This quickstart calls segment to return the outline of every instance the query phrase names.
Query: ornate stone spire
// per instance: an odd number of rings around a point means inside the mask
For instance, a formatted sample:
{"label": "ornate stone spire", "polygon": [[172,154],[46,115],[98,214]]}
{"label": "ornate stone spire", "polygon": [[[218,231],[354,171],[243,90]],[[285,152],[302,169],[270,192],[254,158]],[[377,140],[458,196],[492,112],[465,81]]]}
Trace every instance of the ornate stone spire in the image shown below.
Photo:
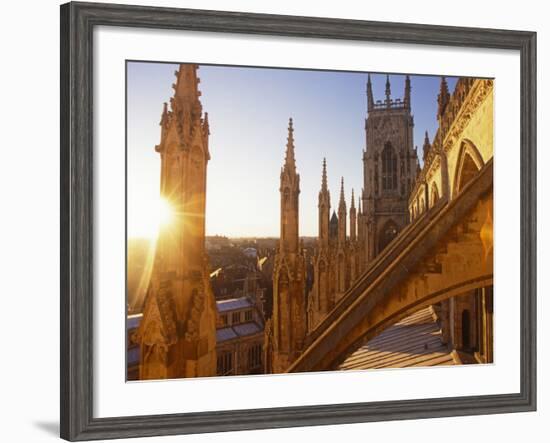
{"label": "ornate stone spire", "polygon": [[430,140],[429,141],[428,131],[425,131],[425,137],[423,147],[423,160],[425,160],[431,147]]}
{"label": "ornate stone spire", "polygon": [[322,182],[321,191],[325,192],[328,190],[327,179],[326,160],[326,158],[324,158],[323,161],[322,178]]}
{"label": "ornate stone spire", "polygon": [[438,97],[438,118],[442,117],[449,102],[450,96],[445,76],[441,76],[440,91]]}
{"label": "ornate stone spire", "polygon": [[191,106],[202,112],[202,107],[200,103],[200,99],[201,93],[198,88],[200,81],[197,75],[198,66],[194,64],[180,64],[179,69],[174,73],[176,77],[176,83],[171,86],[175,89],[174,98]]}
{"label": "ornate stone spire", "polygon": [[385,91],[386,99],[386,103],[387,107],[390,107],[391,101],[391,87],[389,78],[389,74],[388,73],[386,80]]}
{"label": "ornate stone spire", "polygon": [[350,238],[351,242],[356,240],[357,226],[357,214],[354,201],[355,201],[354,192],[353,187],[352,190],[351,198],[350,213]]}
{"label": "ornate stone spire", "polygon": [[344,179],[342,176],[341,181],[340,197],[339,202],[339,213],[342,212],[344,212],[345,214],[346,208],[345,198],[344,187]]}
{"label": "ornate stone spire", "polygon": [[[168,121],[170,121],[170,116],[176,122],[176,126],[180,147],[192,144],[191,138],[194,133],[195,129],[200,127],[202,115],[202,106],[200,100],[201,93],[198,88],[200,81],[197,75],[198,66],[194,64],[180,64],[178,70],[174,72],[177,82],[171,85],[174,90],[174,95],[170,99],[170,104],[171,112],[167,112]],[[206,156],[209,153],[205,152]]]}
{"label": "ornate stone spire", "polygon": [[167,125],[169,117],[168,109],[168,105],[167,102],[164,102],[163,105],[163,111],[161,116],[160,125],[160,126],[164,127]]}
{"label": "ornate stone spire", "polygon": [[292,118],[289,118],[288,134],[287,141],[285,157],[284,171],[290,172],[294,174],[296,173],[295,149],[294,145],[293,128],[293,122]]}
{"label": "ornate stone spire", "polygon": [[211,134],[210,133],[208,116],[208,112],[205,112],[203,122],[203,132],[207,135]]}
{"label": "ornate stone spire", "polygon": [[322,174],[322,180],[321,189],[319,193],[318,205],[319,213],[319,238],[321,246],[328,246],[330,231],[330,223],[329,219],[330,215],[330,195],[328,190],[326,164],[326,159],[323,159]]}
{"label": "ornate stone spire", "polygon": [[[368,74],[367,85],[367,92],[368,106],[368,110],[369,112],[374,109],[374,99],[372,89],[372,85],[371,80],[370,73]],[[366,120],[365,123],[366,125]]]}
{"label": "ornate stone spire", "polygon": [[406,75],[405,84],[404,100],[404,104],[405,108],[410,109],[411,105],[411,86],[410,79],[409,75]]}

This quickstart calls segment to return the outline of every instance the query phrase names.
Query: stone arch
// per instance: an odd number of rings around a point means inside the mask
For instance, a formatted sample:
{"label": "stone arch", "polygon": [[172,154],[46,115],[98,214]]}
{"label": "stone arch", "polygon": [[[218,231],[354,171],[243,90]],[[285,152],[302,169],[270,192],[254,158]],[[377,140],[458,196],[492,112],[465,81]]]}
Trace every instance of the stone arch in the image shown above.
{"label": "stone arch", "polygon": [[469,140],[465,139],[462,143],[460,149],[455,170],[453,194],[456,197],[463,187],[477,175],[478,171],[483,167],[484,163],[482,156],[476,146]]}
{"label": "stone arch", "polygon": [[390,219],[383,226],[379,233],[378,240],[378,253],[382,252],[385,248],[398,234],[399,230],[398,226],[394,221]]}
{"label": "stone arch", "polygon": [[436,182],[433,182],[430,188],[429,195],[429,205],[430,209],[432,207],[436,204],[440,197],[438,188]]}

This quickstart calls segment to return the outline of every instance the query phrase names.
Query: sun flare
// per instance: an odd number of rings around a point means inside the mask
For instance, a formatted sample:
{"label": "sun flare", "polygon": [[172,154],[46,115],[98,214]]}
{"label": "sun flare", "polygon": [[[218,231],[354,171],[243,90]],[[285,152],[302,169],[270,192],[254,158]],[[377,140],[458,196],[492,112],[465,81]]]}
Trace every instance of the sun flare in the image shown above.
{"label": "sun flare", "polygon": [[128,212],[128,233],[129,237],[138,237],[156,239],[160,230],[172,224],[175,218],[175,212],[173,206],[167,199],[160,196],[156,196],[147,199],[143,198],[134,205],[129,205]]}

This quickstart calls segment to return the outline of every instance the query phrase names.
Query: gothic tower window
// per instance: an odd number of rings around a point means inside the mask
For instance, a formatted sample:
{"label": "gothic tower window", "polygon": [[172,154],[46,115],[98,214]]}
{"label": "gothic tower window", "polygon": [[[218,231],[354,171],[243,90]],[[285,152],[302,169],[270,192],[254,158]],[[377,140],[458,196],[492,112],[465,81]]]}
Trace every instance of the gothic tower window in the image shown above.
{"label": "gothic tower window", "polygon": [[395,190],[397,187],[397,158],[390,143],[386,143],[386,144],[382,152],[382,190],[386,191],[389,190]]}

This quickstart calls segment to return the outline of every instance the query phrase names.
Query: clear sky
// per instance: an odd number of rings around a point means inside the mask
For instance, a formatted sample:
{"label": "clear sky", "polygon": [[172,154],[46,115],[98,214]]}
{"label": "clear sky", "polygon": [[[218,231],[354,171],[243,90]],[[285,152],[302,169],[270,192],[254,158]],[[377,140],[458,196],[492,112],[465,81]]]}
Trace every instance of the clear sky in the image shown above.
{"label": "clear sky", "polygon": [[[289,117],[293,118],[297,168],[301,177],[300,212],[300,236],[317,236],[317,198],[321,180],[322,158],[326,157],[332,207],[337,209],[340,177],[344,176],[346,200],[349,209],[351,190],[359,197],[363,181],[362,152],[365,147],[365,119],[367,114],[366,73],[200,65],[199,71],[202,108],[209,113],[211,159],[208,166],[206,223],[207,235],[223,235],[231,237],[262,237],[279,235],[279,177],[284,158]],[[160,140],[160,119],[163,102],[168,102],[173,92],[175,64],[130,62],[127,67],[128,117],[127,161],[128,235],[134,237],[151,235],[143,221],[150,217],[151,205],[159,196],[160,156],[153,149]],[[436,114],[440,77],[428,76],[411,76],[414,141],[421,153],[425,130],[433,137],[437,128]],[[384,99],[386,74],[371,74],[375,101]],[[392,98],[403,98],[405,75],[390,75]],[[451,94],[457,78],[447,78]]]}

